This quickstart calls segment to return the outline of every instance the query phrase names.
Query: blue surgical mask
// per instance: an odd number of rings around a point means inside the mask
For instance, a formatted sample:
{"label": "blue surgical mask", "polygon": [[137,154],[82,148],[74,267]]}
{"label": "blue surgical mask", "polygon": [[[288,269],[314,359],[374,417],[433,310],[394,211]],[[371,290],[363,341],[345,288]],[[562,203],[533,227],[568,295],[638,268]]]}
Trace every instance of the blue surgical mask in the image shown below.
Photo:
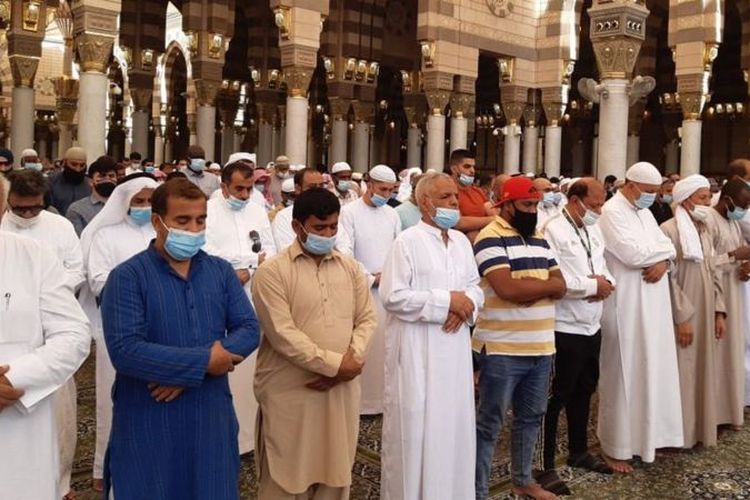
{"label": "blue surgical mask", "polygon": [[389,198],[387,198],[375,193],[373,193],[371,199],[372,204],[376,207],[381,207],[385,205],[386,205],[389,200]]}
{"label": "blue surgical mask", "polygon": [[193,171],[197,173],[201,172],[205,169],[206,163],[205,159],[197,158],[195,158],[190,160],[189,168]]}
{"label": "blue surgical mask", "polygon": [[325,237],[310,233],[309,233],[303,229],[307,237],[305,241],[301,245],[309,252],[315,255],[325,255],[329,253],[334,249],[336,241],[336,236],[329,237]]}
{"label": "blue surgical mask", "polygon": [[226,198],[226,202],[230,209],[234,211],[239,211],[245,208],[250,200],[241,200],[230,195],[230,196]]}
{"label": "blue surgical mask", "polygon": [[655,202],[657,194],[655,193],[644,193],[636,186],[640,193],[639,197],[635,200],[634,205],[639,209],[647,209]]}
{"label": "blue surgical mask", "polygon": [[151,207],[131,207],[129,210],[128,215],[133,222],[137,225],[140,226],[144,225],[150,221],[152,213]]}
{"label": "blue surgical mask", "polygon": [[474,177],[463,174],[460,174],[459,179],[459,183],[464,187],[472,185],[474,181]]}
{"label": "blue surgical mask", "polygon": [[735,205],[732,209],[727,211],[727,216],[729,220],[733,220],[738,221],[743,219],[747,213],[747,209],[740,208]]}
{"label": "blue surgical mask", "polygon": [[342,192],[347,192],[351,187],[351,181],[345,180],[339,180],[337,184],[337,189]]}
{"label": "blue surgical mask", "polygon": [[666,204],[671,204],[673,201],[673,196],[670,194],[663,194],[661,198],[662,198],[662,202]]}
{"label": "blue surgical mask", "polygon": [[33,170],[38,172],[42,172],[43,168],[42,164],[37,162],[33,163],[28,162],[24,164],[24,168],[29,170]]}
{"label": "blue surgical mask", "polygon": [[542,203],[547,207],[558,206],[562,198],[560,193],[552,192],[544,192]]}
{"label": "blue surgical mask", "polygon": [[155,167],[153,166],[145,166],[144,168],[144,172],[149,173],[154,173],[155,169]]}
{"label": "blue surgical mask", "polygon": [[189,260],[197,254],[206,242],[205,231],[196,232],[187,231],[168,227],[160,218],[162,225],[168,230],[168,234],[164,246],[167,253],[174,259],[180,261],[184,261]]}
{"label": "blue surgical mask", "polygon": [[264,189],[265,186],[262,184],[256,184],[258,183],[254,184],[254,189],[260,193],[263,193]]}
{"label": "blue surgical mask", "polygon": [[453,228],[458,222],[460,218],[460,211],[456,209],[437,207],[436,212],[431,218],[436,225],[442,229],[447,230]]}

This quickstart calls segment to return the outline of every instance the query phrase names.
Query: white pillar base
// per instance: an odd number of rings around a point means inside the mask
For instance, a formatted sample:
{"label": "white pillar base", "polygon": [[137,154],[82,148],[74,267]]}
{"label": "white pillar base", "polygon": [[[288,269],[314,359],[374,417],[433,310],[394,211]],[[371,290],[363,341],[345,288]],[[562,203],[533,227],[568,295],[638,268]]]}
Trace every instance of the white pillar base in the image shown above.
{"label": "white pillar base", "polygon": [[508,125],[505,127],[504,150],[504,173],[510,175],[519,173],[520,150],[521,146],[520,141],[520,127],[517,125]]}
{"label": "white pillar base", "polygon": [[346,120],[334,120],[332,126],[331,141],[330,165],[339,162],[345,162],[347,159],[348,124]]}
{"label": "white pillar base", "polygon": [[679,164],[679,140],[672,140],[666,145],[665,150],[665,174],[669,175],[678,172],[680,167]]}
{"label": "white pillar base", "polygon": [[291,164],[306,164],[307,158],[307,147],[308,133],[307,129],[308,119],[308,98],[300,96],[293,97],[288,96],[286,102],[286,127],[285,136],[286,154]]}
{"label": "white pillar base", "polygon": [[458,149],[467,149],[468,127],[468,120],[464,117],[451,117],[450,151],[452,152]]}
{"label": "white pillar base", "polygon": [[444,169],[445,157],[444,159],[445,136],[445,116],[432,114],[428,117],[427,124],[427,147],[425,163],[426,170],[432,169],[441,173]]}
{"label": "white pillar base", "polygon": [[544,167],[544,171],[548,177],[560,177],[562,132],[562,128],[557,125],[553,126],[547,126],[545,130],[545,146]]}
{"label": "white pillar base", "polygon": [[164,139],[160,136],[155,136],[154,145],[154,161],[155,165],[161,165],[164,161],[164,152],[165,146]]}
{"label": "white pillar base", "polygon": [[106,131],[107,127],[106,110],[108,87],[108,80],[106,74],[95,72],[85,72],[80,75],[78,109],[78,141],[81,147],[86,151],[87,160],[88,164],[106,153]]}
{"label": "white pillar base", "polygon": [[30,148],[34,148],[34,123],[35,119],[34,98],[34,89],[27,87],[13,87],[12,91],[11,114],[11,148],[17,165],[20,164],[21,154],[24,149]]}
{"label": "white pillar base", "polygon": [[369,154],[369,124],[365,122],[358,122],[354,125],[352,145],[352,169],[357,172],[367,172],[368,168]]}
{"label": "white pillar base", "polygon": [[640,155],[640,137],[636,135],[629,135],[627,139],[626,169],[639,161]]}
{"label": "white pillar base", "polygon": [[273,161],[273,128],[271,124],[266,122],[260,122],[258,133],[257,156],[257,163],[259,167],[265,167],[268,162]]}
{"label": "white pillar base", "polygon": [[597,176],[601,181],[608,175],[614,175],[619,179],[623,179],[627,168],[627,138],[629,103],[629,81],[624,79],[609,79],[602,82],[606,86],[607,93],[602,95],[600,103],[599,126],[599,144]]}
{"label": "white pillar base", "polygon": [[407,167],[411,168],[414,167],[421,168],[422,164],[421,157],[421,130],[415,126],[411,126],[407,132]]}
{"label": "white pillar base", "polygon": [[201,146],[204,150],[206,160],[211,161],[215,160],[215,131],[216,109],[214,106],[198,106],[196,113],[197,145]]}
{"label": "white pillar base", "polygon": [[536,174],[537,154],[537,145],[539,132],[537,126],[526,126],[524,130],[523,155],[522,167],[524,173]]}

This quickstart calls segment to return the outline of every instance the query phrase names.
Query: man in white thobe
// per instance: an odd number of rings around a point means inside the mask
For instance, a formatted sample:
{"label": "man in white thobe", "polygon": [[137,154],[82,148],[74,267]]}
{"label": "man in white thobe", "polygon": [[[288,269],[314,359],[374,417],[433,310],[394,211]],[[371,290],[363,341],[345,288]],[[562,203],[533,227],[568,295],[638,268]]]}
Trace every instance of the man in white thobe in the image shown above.
{"label": "man in white thobe", "polygon": [[[89,325],[69,286],[64,268],[57,257],[37,241],[7,232],[0,232],[0,286],[2,319],[0,323],[0,444],[0,498],[20,500],[58,499],[67,492],[59,490],[60,475],[55,394],[73,375],[88,355],[90,342]],[[3,178],[0,182],[0,219],[5,212],[7,185]]]}
{"label": "man in white thobe", "polygon": [[560,191],[555,191],[555,186],[546,178],[540,177],[533,180],[534,187],[542,194],[542,199],[539,203],[537,210],[538,224],[538,228],[543,228],[548,220],[560,214],[563,205],[563,195]]}
{"label": "man in white thobe", "polygon": [[150,222],[151,213],[150,202],[152,193],[159,184],[150,176],[141,174],[117,186],[103,208],[84,230],[81,236],[81,243],[87,275],[87,285],[82,289],[80,300],[91,322],[96,351],[96,441],[93,467],[94,489],[101,492],[102,485],[104,456],[109,439],[112,417],[112,407],[111,390],[115,375],[105,344],[101,327],[101,317],[97,303],[110,272],[119,264],[147,248],[155,233]]}
{"label": "man in white thobe", "polygon": [[[226,166],[222,173],[221,196],[211,199],[207,206],[206,233],[206,244],[203,249],[208,253],[224,258],[232,265],[251,302],[251,283],[254,272],[265,260],[277,254],[269,220],[265,210],[249,200],[253,190],[253,169],[240,161]],[[253,353],[229,373],[229,384],[239,425],[239,449],[241,455],[254,450],[254,430],[258,405],[253,392],[253,384],[257,352]]]}
{"label": "man in white thobe", "polygon": [[460,217],[457,185],[447,174],[437,174],[423,178],[417,186],[416,197],[423,216],[421,222],[397,236],[383,269],[379,293],[387,313],[385,360],[385,397],[382,446],[381,497],[386,500],[417,499],[446,500],[474,498],[476,443],[470,328],[484,300],[471,244],[463,233],[452,229]]}
{"label": "man in white thobe", "polygon": [[372,298],[378,317],[378,326],[371,340],[367,359],[361,377],[362,394],[360,414],[379,414],[383,411],[385,331],[385,311],[377,291],[384,263],[393,242],[400,232],[401,228],[400,218],[394,208],[386,205],[397,185],[396,175],[390,167],[378,164],[369,171],[368,190],[362,197],[342,207],[339,226],[346,239],[339,242],[342,246],[348,244],[349,248],[342,253],[350,254],[361,263],[369,277]]}
{"label": "man in white thobe", "polygon": [[616,472],[627,473],[633,471],[628,461],[634,456],[640,456],[644,462],[653,462],[656,448],[684,446],[679,377],[668,279],[666,275],[670,261],[676,257],[676,251],[671,241],[658,227],[649,208],[661,186],[662,176],[654,166],[646,162],[638,162],[627,170],[625,185],[604,206],[599,223],[604,239],[607,265],[617,282],[617,290],[605,301],[602,322],[602,342],[600,360],[600,376],[598,434],[607,462]]}
{"label": "man in white thobe", "polygon": [[[77,292],[85,280],[83,261],[80,243],[72,223],[64,217],[44,210],[44,199],[48,191],[48,182],[39,170],[22,170],[12,177],[8,198],[9,210],[0,222],[0,230],[23,235],[41,243],[44,247],[53,251],[65,268],[65,281],[73,293]],[[77,414],[76,385],[72,377],[55,393],[55,409],[57,417],[60,459],[60,490],[66,495],[70,490],[70,483],[77,439]]]}

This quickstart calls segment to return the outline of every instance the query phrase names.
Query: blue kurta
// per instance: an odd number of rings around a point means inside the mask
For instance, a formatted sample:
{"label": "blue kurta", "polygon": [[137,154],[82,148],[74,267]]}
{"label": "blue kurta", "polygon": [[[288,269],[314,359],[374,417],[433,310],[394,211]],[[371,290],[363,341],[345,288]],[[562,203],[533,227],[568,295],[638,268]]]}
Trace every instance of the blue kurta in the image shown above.
{"label": "blue kurta", "polygon": [[[246,357],[258,347],[259,329],[254,312],[240,282],[228,262],[200,251],[192,260],[187,280],[176,273],[156,250],[153,241],[148,249],[127,260],[111,272],[102,294],[102,314],[105,340],[116,374],[112,392],[113,420],[108,450],[108,474],[117,500],[218,499],[238,499],[239,456],[237,436],[238,428],[227,376],[215,377],[206,374],[212,343],[219,339],[228,351]],[[155,402],[146,386],[152,382],[163,385],[186,387],[185,391],[173,402]]]}

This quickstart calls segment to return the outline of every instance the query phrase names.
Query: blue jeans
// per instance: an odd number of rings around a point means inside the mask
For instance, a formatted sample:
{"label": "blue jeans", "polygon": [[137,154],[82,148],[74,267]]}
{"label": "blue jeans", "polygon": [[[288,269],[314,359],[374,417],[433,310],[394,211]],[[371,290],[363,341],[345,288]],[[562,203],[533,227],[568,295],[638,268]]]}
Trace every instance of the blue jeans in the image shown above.
{"label": "blue jeans", "polygon": [[479,403],[476,422],[477,432],[476,500],[485,500],[488,496],[490,470],[498,435],[502,427],[504,417],[511,402],[513,411],[511,434],[511,469],[513,485],[524,486],[534,483],[531,472],[533,457],[543,417],[547,407],[548,391],[553,356],[524,356],[488,355],[483,352],[480,357]]}

